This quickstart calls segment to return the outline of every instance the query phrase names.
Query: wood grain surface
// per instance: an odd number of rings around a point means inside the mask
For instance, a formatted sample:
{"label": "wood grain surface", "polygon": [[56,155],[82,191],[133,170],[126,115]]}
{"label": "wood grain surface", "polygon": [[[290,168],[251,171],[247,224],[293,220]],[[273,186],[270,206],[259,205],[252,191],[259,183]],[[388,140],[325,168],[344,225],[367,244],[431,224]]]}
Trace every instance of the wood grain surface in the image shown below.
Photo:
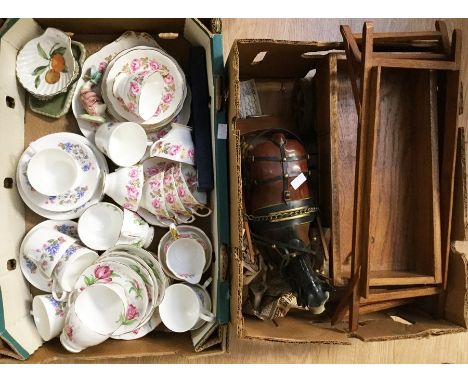
{"label": "wood grain surface", "polygon": [[[230,353],[221,356],[192,358],[164,357],[128,358],[125,363],[297,363],[468,363],[468,333],[463,333],[425,338],[365,343],[356,339],[351,339],[352,345],[317,345],[270,343],[262,341],[237,340],[230,335]],[[341,41],[339,24],[349,24],[354,32],[360,32],[364,19],[223,19],[224,52],[226,59],[233,41],[240,38],[264,38],[294,40],[316,40]],[[376,32],[434,30],[434,19],[392,19],[382,20],[374,19]],[[451,19],[446,21],[450,33],[454,27],[463,29],[464,38],[468,40],[468,20]],[[463,69],[467,69],[468,59],[468,48],[462,52],[463,58]],[[468,99],[465,86],[463,100]],[[121,359],[114,363],[123,363]],[[466,125],[465,119],[461,124]]]}

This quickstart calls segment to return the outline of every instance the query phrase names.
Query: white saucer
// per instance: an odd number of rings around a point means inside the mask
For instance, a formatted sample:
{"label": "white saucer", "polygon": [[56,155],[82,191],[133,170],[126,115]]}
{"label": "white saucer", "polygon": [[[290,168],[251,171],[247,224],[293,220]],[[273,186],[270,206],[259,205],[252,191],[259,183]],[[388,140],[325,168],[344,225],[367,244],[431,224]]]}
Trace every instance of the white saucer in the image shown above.
{"label": "white saucer", "polygon": [[[96,157],[90,147],[80,141],[79,135],[75,134],[70,134],[64,137],[63,133],[56,133],[44,136],[30,144],[20,158],[18,165],[20,169],[20,176],[18,181],[24,193],[33,204],[45,210],[56,212],[63,212],[78,208],[91,199],[95,192],[100,178],[100,169]],[[40,193],[33,189],[28,180],[27,173],[27,169],[29,161],[35,153],[50,148],[58,148],[70,154],[78,165],[80,178],[75,188],[57,196],[47,196]]]}
{"label": "white saucer", "polygon": [[37,229],[41,227],[52,228],[62,233],[78,239],[77,228],[77,223],[70,220],[46,220],[33,227],[24,237],[20,247],[19,260],[21,270],[25,278],[35,287],[45,292],[51,292],[52,280],[46,277],[43,273],[38,270],[36,265],[23,253],[23,244],[28,237]]}
{"label": "white saucer", "polygon": [[[86,145],[91,149],[95,156],[101,175],[94,194],[88,202],[77,208],[71,210],[59,212],[50,211],[37,206],[32,201],[24,191],[22,183],[17,181],[17,188],[20,195],[23,200],[28,207],[37,214],[49,219],[64,220],[78,218],[84,211],[88,207],[102,200],[104,196],[103,189],[103,183],[105,175],[109,173],[108,165],[102,153],[84,137],[76,134],[68,133],[58,133],[65,139],[72,138]],[[17,179],[21,179],[20,166],[17,166],[17,173],[16,175]]]}
{"label": "white saucer", "polygon": [[[107,65],[115,56],[124,50],[134,47],[139,46],[159,47],[155,40],[147,33],[139,33],[131,31],[123,34],[115,41],[105,46],[100,50],[87,58],[82,67],[82,74],[78,81],[73,95],[72,104],[72,109],[78,125],[83,135],[94,142],[94,137],[95,131],[99,124],[84,120],[76,117],[86,113],[80,101],[80,91],[85,81],[84,77],[92,66],[98,67],[103,74]],[[101,88],[98,84],[93,90],[99,95],[101,95]]]}

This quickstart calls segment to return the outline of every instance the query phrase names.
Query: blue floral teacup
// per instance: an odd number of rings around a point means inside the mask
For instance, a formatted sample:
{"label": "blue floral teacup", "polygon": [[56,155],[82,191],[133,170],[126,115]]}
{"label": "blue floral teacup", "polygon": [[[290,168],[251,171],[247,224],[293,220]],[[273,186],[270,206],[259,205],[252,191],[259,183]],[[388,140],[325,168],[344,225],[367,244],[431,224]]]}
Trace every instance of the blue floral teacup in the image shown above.
{"label": "blue floral teacup", "polygon": [[24,245],[24,255],[28,256],[37,266],[38,268],[46,277],[51,278],[54,269],[69,247],[78,240],[74,238],[50,228],[44,227],[40,227],[30,233]]}

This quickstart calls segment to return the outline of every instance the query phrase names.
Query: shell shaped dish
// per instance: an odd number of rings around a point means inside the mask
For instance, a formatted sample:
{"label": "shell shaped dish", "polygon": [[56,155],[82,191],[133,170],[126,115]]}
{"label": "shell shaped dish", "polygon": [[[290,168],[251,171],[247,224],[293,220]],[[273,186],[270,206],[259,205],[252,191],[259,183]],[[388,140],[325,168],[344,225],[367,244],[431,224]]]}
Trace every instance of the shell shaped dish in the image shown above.
{"label": "shell shaped dish", "polygon": [[17,57],[16,72],[18,80],[27,91],[39,98],[49,98],[66,91],[71,84],[77,77],[79,73],[77,62],[74,58],[71,46],[71,40],[66,34],[59,30],[54,28],[48,28],[42,35],[28,42],[19,52]]}

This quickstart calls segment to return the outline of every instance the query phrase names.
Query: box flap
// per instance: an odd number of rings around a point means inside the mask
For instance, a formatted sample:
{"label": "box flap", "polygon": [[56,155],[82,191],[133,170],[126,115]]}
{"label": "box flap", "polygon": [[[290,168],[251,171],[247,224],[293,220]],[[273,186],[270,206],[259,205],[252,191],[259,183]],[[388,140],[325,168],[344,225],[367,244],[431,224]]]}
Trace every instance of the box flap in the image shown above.
{"label": "box flap", "polygon": [[349,346],[350,342],[345,331],[333,327],[328,323],[318,323],[308,320],[300,315],[296,316],[291,310],[286,317],[273,321],[262,321],[254,318],[244,317],[244,337],[246,338],[276,342],[297,343],[314,343],[337,344],[345,344]]}
{"label": "box flap", "polygon": [[447,296],[445,306],[445,315],[446,319],[451,321],[468,329],[468,241],[456,241],[452,242],[449,266],[449,276],[447,290]]}
{"label": "box flap", "polygon": [[422,314],[399,314],[399,316],[392,316],[382,313],[369,318],[363,317],[360,320],[358,330],[352,335],[364,341],[382,341],[409,338],[425,337],[432,335],[437,335],[463,332],[464,328],[444,320],[434,320],[431,316]]}
{"label": "box flap", "polygon": [[34,352],[42,343],[29,312],[31,300],[31,296],[28,285],[24,279],[20,269],[18,260],[20,243],[25,231],[24,214],[24,207],[14,185],[16,166],[18,159],[24,148],[24,121],[25,99],[22,89],[17,86],[15,70],[17,52],[26,42],[42,33],[38,25],[32,19],[26,19],[13,22],[6,22],[6,26],[2,30],[3,35],[0,44],[0,61],[3,65],[0,74],[0,112],[2,117],[0,121],[0,141],[9,143],[0,150],[1,176],[4,185],[0,190],[0,210],[2,214],[0,221],[0,239],[3,244],[0,249],[0,334],[3,340],[17,353],[19,358],[24,359]]}

